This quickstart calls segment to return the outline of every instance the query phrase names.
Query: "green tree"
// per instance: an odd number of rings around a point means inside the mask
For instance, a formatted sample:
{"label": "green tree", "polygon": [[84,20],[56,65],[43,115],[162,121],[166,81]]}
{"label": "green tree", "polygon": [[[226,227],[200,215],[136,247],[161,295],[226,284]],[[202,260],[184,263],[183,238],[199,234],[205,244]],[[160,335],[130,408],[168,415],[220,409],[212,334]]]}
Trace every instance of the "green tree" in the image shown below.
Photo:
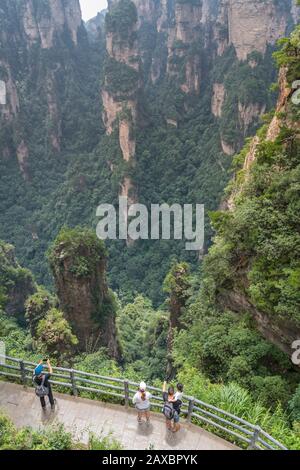
{"label": "green tree", "polygon": [[64,358],[70,357],[74,351],[75,346],[79,343],[76,337],[73,333],[70,326],[64,317],[62,312],[53,307],[47,314],[46,317],[39,322],[36,332],[40,344],[47,352],[51,356],[57,359],[61,360]]}
{"label": "green tree", "polygon": [[38,286],[37,292],[28,298],[25,305],[26,309],[25,316],[27,322],[29,326],[32,337],[37,337],[37,328],[40,321],[47,316],[48,311],[56,305],[57,301],[54,296],[49,293],[44,287]]}

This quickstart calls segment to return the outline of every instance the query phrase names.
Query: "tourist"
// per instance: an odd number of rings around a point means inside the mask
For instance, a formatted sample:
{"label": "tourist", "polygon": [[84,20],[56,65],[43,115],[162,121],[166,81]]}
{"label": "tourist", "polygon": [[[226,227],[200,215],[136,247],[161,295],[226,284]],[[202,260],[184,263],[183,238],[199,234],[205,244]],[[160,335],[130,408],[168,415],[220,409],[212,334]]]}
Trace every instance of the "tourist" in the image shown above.
{"label": "tourist", "polygon": [[49,372],[45,374],[43,372],[44,368],[42,359],[36,367],[34,371],[33,382],[36,388],[36,394],[40,399],[41,405],[43,410],[45,410],[46,404],[45,398],[47,395],[51,406],[52,411],[55,407],[55,403],[50,382],[51,374],[54,372],[49,359],[46,359],[47,363]]}
{"label": "tourist", "polygon": [[139,388],[137,392],[134,396],[132,401],[136,408],[138,413],[138,423],[141,424],[142,422],[142,418],[145,417],[147,425],[148,424],[150,423],[150,411],[151,405],[150,403],[151,395],[150,393],[146,391],[147,385],[143,382],[141,382]]}
{"label": "tourist", "polygon": [[183,387],[180,383],[177,385],[177,389],[176,394],[173,386],[170,386],[166,391],[167,383],[166,380],[163,385],[163,398],[164,404],[163,409],[163,413],[166,419],[166,425],[167,429],[173,432],[177,432],[180,428],[180,424],[179,423],[180,417],[179,417],[182,404],[183,391]]}

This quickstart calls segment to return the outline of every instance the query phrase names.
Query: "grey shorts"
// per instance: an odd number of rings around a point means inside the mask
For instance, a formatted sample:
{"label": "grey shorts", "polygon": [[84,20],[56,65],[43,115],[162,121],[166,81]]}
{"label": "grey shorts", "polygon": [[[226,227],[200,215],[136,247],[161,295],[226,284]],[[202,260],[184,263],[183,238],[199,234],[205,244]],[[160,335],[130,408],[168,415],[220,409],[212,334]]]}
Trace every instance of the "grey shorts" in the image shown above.
{"label": "grey shorts", "polygon": [[148,408],[144,409],[140,409],[137,407],[135,407],[138,412],[140,413],[144,413],[149,412],[151,407],[149,406]]}

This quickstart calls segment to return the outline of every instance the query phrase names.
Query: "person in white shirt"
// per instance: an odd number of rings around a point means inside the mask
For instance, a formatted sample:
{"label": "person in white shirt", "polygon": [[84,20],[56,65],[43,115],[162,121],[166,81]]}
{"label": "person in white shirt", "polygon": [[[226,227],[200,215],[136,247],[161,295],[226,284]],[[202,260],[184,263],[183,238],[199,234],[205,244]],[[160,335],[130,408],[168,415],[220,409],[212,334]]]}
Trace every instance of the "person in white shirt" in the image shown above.
{"label": "person in white shirt", "polygon": [[138,413],[138,423],[141,424],[143,416],[146,418],[146,421],[148,425],[150,422],[150,411],[151,405],[150,403],[151,395],[150,393],[146,391],[147,385],[143,382],[141,382],[139,388],[139,389],[132,399],[132,401],[136,408]]}
{"label": "person in white shirt", "polygon": [[183,393],[183,385],[180,383],[178,383],[177,386],[177,390],[176,390],[174,398],[175,398],[175,401],[180,400],[182,403]]}

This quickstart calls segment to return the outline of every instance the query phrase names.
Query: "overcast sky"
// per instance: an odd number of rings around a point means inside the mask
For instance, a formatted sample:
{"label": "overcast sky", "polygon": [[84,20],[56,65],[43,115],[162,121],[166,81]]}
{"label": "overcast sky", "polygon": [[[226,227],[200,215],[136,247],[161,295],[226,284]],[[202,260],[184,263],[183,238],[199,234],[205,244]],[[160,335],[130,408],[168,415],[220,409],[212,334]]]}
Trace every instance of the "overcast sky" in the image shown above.
{"label": "overcast sky", "polygon": [[86,21],[91,18],[96,16],[98,12],[106,8],[107,8],[107,0],[80,0],[81,7],[83,18]]}

